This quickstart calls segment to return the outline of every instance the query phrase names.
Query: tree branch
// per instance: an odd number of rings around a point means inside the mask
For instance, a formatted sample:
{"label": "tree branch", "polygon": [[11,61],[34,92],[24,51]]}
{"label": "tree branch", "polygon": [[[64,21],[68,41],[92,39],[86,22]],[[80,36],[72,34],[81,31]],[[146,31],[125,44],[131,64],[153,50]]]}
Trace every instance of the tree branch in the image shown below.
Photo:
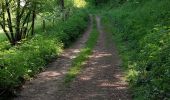
{"label": "tree branch", "polygon": [[12,22],[10,8],[9,1],[7,0],[5,0],[6,8],[8,17],[7,21],[8,23],[8,27],[10,31],[11,35],[12,41],[15,41],[13,30],[12,26]]}

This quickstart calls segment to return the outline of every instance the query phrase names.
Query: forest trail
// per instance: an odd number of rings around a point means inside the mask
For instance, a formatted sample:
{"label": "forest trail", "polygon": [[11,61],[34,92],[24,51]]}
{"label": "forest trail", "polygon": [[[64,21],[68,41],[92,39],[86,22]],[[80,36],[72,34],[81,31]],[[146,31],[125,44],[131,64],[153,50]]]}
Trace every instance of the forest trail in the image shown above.
{"label": "forest trail", "polygon": [[119,67],[121,63],[119,56],[111,36],[103,31],[103,28],[100,21],[100,17],[96,17],[97,27],[98,30],[100,34],[98,39],[97,44],[93,51],[93,53],[90,57],[80,75],[77,76],[75,80],[73,80],[72,84],[71,82],[69,87],[62,87],[63,78],[65,75],[71,64],[72,58],[73,58],[77,55],[79,51],[83,46],[89,35],[92,29],[92,19],[91,17],[91,22],[89,27],[88,28],[86,33],[71,47],[65,51],[59,59],[55,62],[49,65],[49,68],[45,71],[39,74],[36,79],[32,81],[27,83],[24,87],[23,91],[22,91],[20,96],[14,100],[131,100],[131,96],[128,90],[128,84],[124,81],[123,77],[123,73]]}
{"label": "forest trail", "polygon": [[73,58],[75,58],[80,51],[80,49],[84,47],[84,45],[88,38],[90,33],[91,33],[93,25],[93,19],[94,18],[90,17],[90,22],[88,27],[86,31],[81,38],[80,38],[69,48],[65,50],[64,51],[55,62],[53,62],[47,66],[47,67],[44,72],[41,73],[37,75],[37,77],[29,82],[26,83],[23,87],[23,89],[17,98],[14,98],[14,100],[56,100],[55,97],[58,90],[59,92],[61,88],[60,87],[63,83],[64,76],[65,76],[68,70],[71,65]]}
{"label": "forest trail", "polygon": [[60,95],[56,100],[131,100],[131,96],[128,90],[128,84],[124,81],[123,76],[123,74],[119,66],[121,63],[121,61],[118,55],[118,53],[114,44],[113,43],[111,34],[107,34],[103,31],[103,27],[101,26],[100,17],[96,17],[97,24],[97,28],[100,34],[97,44],[94,50],[92,55],[85,66],[85,67],[80,75],[71,83],[70,87],[66,88]]}

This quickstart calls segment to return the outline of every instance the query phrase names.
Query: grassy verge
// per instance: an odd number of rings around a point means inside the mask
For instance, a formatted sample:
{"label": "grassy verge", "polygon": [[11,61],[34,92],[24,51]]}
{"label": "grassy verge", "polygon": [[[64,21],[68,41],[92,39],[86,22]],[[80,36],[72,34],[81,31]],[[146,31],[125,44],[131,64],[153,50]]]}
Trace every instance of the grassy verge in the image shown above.
{"label": "grassy verge", "polygon": [[168,100],[170,97],[170,87],[169,83],[170,79],[169,74],[170,76],[170,62],[169,64],[170,58],[170,27],[170,19],[169,6],[167,6],[170,2],[169,0],[160,1],[158,0],[153,0],[151,1],[142,1],[137,3],[133,2],[128,2],[121,6],[117,8],[112,9],[107,12],[104,12],[105,20],[102,22],[105,22],[108,31],[112,33],[113,38],[116,42],[119,49],[119,52],[123,61],[123,66],[127,72],[127,80],[132,88],[135,100]]}
{"label": "grassy verge", "polygon": [[88,40],[87,41],[84,48],[82,49],[81,50],[79,54],[73,61],[71,66],[72,66],[69,70],[67,74],[66,73],[65,81],[63,81],[67,84],[69,84],[80,72],[82,68],[85,63],[85,62],[88,58],[90,54],[91,56],[92,51],[96,44],[98,37],[99,34],[96,28],[96,26],[91,33]]}

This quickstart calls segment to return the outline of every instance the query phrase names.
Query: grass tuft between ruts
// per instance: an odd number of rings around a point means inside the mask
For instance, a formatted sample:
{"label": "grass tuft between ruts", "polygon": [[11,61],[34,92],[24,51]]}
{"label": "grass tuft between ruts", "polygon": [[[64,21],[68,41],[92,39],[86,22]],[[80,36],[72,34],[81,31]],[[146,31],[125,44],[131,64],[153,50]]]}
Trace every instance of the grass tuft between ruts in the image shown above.
{"label": "grass tuft between ruts", "polygon": [[93,31],[91,33],[88,40],[87,41],[84,48],[80,50],[80,52],[76,58],[75,57],[72,63],[71,67],[66,75],[65,80],[64,78],[64,83],[68,85],[80,72],[83,67],[83,66],[89,57],[92,53],[93,49],[94,48],[96,44],[98,39],[99,33],[96,28],[96,25],[94,25]]}

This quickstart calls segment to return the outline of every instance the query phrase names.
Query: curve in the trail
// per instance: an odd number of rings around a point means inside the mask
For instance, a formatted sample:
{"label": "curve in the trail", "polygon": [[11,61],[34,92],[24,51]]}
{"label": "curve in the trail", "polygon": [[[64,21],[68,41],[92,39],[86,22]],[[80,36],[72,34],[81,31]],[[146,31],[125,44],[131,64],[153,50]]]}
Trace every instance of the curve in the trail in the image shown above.
{"label": "curve in the trail", "polygon": [[46,70],[43,72],[37,75],[37,77],[31,81],[27,82],[23,87],[23,89],[17,98],[14,98],[14,100],[56,100],[56,96],[60,91],[63,81],[63,79],[66,74],[68,70],[71,65],[71,63],[74,57],[76,57],[80,49],[83,48],[84,45],[88,38],[90,33],[91,33],[93,25],[93,19],[91,16],[90,19],[91,19],[88,27],[86,31],[81,38],[76,41],[70,48],[66,49],[56,61],[48,65]]}
{"label": "curve in the trail", "polygon": [[70,87],[65,88],[56,98],[56,100],[131,100],[131,98],[130,94],[128,90],[128,85],[123,79],[123,74],[119,66],[121,62],[114,44],[111,37],[113,37],[105,33],[102,28],[100,21],[100,17],[96,17],[97,24],[97,28],[100,34],[98,41],[93,54],[85,66],[85,67],[81,74],[71,83]]}

